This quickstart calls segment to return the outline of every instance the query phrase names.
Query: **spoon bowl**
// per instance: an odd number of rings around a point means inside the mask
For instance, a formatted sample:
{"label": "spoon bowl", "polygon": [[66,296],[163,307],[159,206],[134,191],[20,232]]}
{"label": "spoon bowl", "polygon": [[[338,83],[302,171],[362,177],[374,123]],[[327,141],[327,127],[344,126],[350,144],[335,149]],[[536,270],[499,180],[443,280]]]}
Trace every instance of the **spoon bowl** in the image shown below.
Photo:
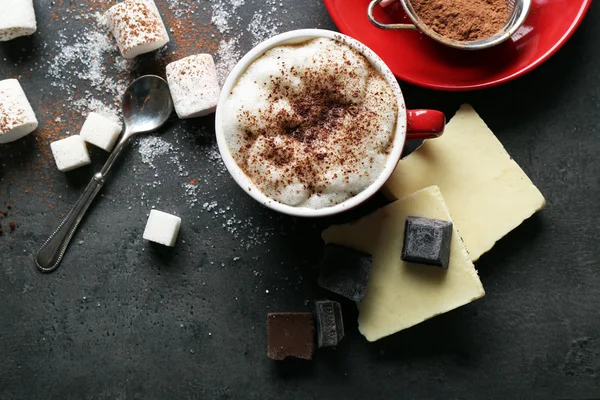
{"label": "spoon bowl", "polygon": [[130,135],[154,130],[163,125],[169,117],[173,109],[173,103],[168,86],[167,82],[158,76],[151,75],[147,75],[139,78],[132,82],[126,90],[123,96],[122,103],[123,114],[126,130],[126,134]]}

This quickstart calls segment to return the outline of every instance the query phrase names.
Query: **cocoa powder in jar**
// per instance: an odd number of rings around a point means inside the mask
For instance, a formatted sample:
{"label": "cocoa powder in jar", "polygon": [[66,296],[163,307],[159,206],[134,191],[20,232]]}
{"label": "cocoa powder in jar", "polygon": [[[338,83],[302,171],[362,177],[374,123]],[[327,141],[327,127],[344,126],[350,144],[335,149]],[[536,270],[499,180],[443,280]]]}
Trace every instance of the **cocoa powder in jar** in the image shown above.
{"label": "cocoa powder in jar", "polygon": [[437,33],[448,38],[459,41],[474,41],[492,36],[501,30],[509,20],[508,0],[410,0],[416,13],[422,21]]}

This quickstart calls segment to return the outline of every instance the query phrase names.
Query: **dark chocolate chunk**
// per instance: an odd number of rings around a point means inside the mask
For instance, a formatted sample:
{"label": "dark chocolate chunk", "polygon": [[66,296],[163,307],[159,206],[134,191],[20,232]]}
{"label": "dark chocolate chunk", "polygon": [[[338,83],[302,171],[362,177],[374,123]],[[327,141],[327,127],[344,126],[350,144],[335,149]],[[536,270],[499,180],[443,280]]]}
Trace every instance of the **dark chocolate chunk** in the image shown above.
{"label": "dark chocolate chunk", "polygon": [[452,222],[426,218],[409,216],[406,220],[404,238],[404,244],[401,257],[405,262],[417,263],[437,266],[444,268],[448,268],[450,255],[450,250],[453,226]]}
{"label": "dark chocolate chunk", "polygon": [[370,255],[359,251],[335,244],[327,244],[321,266],[318,284],[325,289],[357,302],[362,300],[365,294],[367,283],[371,271],[372,259]]}
{"label": "dark chocolate chunk", "polygon": [[315,311],[317,326],[317,341],[318,347],[330,347],[335,346],[344,338],[344,327],[342,313],[340,304],[336,301],[324,300],[319,301],[315,301]]}
{"label": "dark chocolate chunk", "polygon": [[297,313],[268,313],[267,321],[268,358],[275,360],[282,360],[288,357],[292,357],[311,360],[315,349],[315,334],[313,313]]}

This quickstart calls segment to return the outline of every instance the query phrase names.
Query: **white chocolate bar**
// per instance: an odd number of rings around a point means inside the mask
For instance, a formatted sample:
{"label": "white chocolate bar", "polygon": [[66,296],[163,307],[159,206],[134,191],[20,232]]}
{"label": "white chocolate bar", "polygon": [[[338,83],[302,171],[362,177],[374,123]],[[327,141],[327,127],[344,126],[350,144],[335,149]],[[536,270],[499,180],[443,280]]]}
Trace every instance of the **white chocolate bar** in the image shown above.
{"label": "white chocolate bar", "polygon": [[451,221],[451,217],[438,187],[432,186],[416,192],[382,208],[355,222],[343,225],[333,226],[323,232],[323,239],[328,243],[334,243],[372,254],[373,259],[372,270],[367,286],[365,297],[358,305],[359,313],[358,323],[360,332],[371,342],[415,325],[426,320],[464,305],[484,296],[485,292],[473,264],[455,227],[452,234],[449,267],[445,269],[402,261],[401,256],[404,238],[405,221],[408,216],[414,216]]}
{"label": "white chocolate bar", "polygon": [[444,133],[440,138],[425,141],[423,145],[414,152],[400,161],[395,171],[386,184],[385,190],[391,199],[399,199],[415,191],[431,185],[439,186],[459,232],[473,261],[492,248],[495,243],[544,206],[545,201],[543,196],[520,167],[510,156],[499,141],[471,106],[463,105],[448,124]]}

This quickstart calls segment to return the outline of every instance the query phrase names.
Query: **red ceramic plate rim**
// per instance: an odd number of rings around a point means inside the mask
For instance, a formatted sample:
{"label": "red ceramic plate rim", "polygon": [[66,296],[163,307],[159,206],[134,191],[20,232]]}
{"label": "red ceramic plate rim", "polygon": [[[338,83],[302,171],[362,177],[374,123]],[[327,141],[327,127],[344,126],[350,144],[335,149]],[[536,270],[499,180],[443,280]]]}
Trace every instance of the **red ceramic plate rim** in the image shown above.
{"label": "red ceramic plate rim", "polygon": [[[449,84],[445,85],[433,84],[420,80],[416,80],[407,75],[395,74],[397,78],[415,85],[432,89],[452,91],[463,91],[481,89],[496,86],[515,79],[531,71],[539,66],[559,50],[573,34],[579,26],[587,12],[591,4],[592,0],[584,0],[580,9],[576,17],[573,22],[565,33],[550,49],[535,60],[519,70],[510,75],[483,83],[471,85],[459,85]],[[345,34],[351,35],[347,26],[342,21],[339,16],[334,10],[332,4],[333,0],[324,0],[325,5],[332,19],[340,31]]]}

